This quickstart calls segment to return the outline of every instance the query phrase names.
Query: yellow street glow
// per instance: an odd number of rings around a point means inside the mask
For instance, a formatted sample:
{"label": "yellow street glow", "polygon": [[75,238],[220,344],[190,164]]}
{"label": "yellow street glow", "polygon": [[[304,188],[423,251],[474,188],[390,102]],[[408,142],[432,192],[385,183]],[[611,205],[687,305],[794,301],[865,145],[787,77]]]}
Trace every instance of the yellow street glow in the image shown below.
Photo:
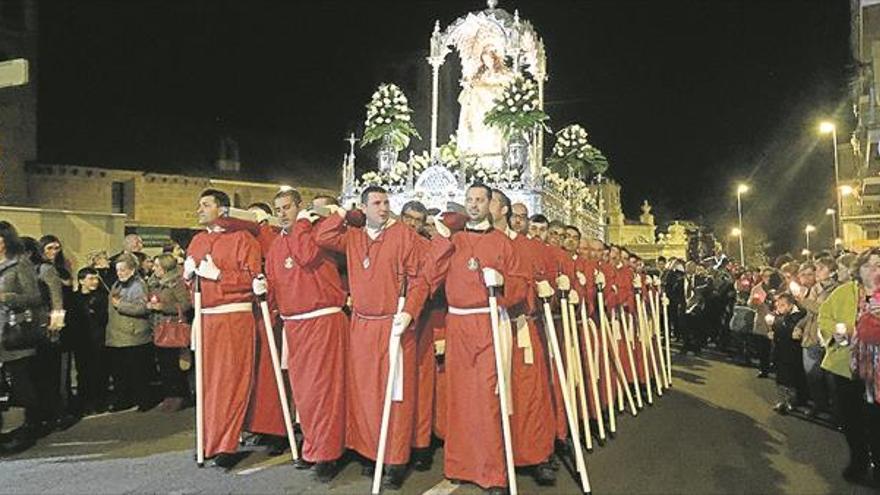
{"label": "yellow street glow", "polygon": [[824,121],[820,123],[819,129],[821,133],[826,134],[831,133],[835,130],[835,126],[834,123],[828,121]]}

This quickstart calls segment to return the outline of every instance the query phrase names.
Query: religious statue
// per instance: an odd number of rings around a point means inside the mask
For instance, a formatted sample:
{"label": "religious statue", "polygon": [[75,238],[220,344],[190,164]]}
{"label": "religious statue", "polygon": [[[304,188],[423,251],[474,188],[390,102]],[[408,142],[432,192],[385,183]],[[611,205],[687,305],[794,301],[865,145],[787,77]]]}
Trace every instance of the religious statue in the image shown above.
{"label": "religious statue", "polygon": [[483,164],[501,166],[504,141],[500,130],[483,124],[485,115],[494,106],[494,102],[502,93],[504,86],[514,78],[513,71],[505,65],[501,50],[492,45],[484,45],[479,55],[479,64],[469,77],[466,73],[461,82],[462,89],[458,99],[461,106],[457,134],[459,150],[465,156],[478,156]]}

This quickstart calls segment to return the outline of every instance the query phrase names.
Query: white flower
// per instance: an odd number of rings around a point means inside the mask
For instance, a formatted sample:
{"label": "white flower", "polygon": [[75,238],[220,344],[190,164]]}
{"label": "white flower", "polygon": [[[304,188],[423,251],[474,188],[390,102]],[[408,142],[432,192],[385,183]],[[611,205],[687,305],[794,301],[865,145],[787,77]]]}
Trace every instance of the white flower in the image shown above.
{"label": "white flower", "polygon": [[513,99],[509,98],[507,100],[507,104],[509,105],[513,105],[514,103]]}
{"label": "white flower", "polygon": [[388,98],[383,98],[382,103],[386,105],[390,105],[391,104],[391,100]]}
{"label": "white flower", "polygon": [[405,115],[398,115],[398,118],[401,120],[405,121],[409,121],[411,116],[403,114]]}
{"label": "white flower", "polygon": [[514,96],[514,98],[517,102],[518,101],[522,98],[522,95],[518,93]]}
{"label": "white flower", "polygon": [[529,104],[525,104],[524,106],[523,104],[523,111],[529,112],[532,108]]}

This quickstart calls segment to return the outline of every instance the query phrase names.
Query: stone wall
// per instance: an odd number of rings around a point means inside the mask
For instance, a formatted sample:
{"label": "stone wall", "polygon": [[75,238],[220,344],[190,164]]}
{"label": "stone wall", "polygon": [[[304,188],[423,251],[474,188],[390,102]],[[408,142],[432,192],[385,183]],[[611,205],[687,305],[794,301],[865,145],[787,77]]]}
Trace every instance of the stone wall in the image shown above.
{"label": "stone wall", "polygon": [[[159,174],[137,171],[68,165],[35,164],[28,167],[28,183],[31,203],[49,209],[81,210],[108,213],[120,212],[125,214],[125,224],[131,227],[144,226],[178,228],[196,228],[195,210],[199,194],[206,188],[216,188],[229,194],[234,206],[244,207],[253,202],[259,201],[271,203],[272,198],[279,188],[279,184],[204,178],[179,175]],[[336,191],[320,188],[298,187],[306,202],[318,194],[338,195]],[[120,188],[123,200],[116,205],[118,211],[114,211],[114,187]]]}
{"label": "stone wall", "polygon": [[94,212],[0,206],[0,218],[10,222],[14,225],[21,236],[29,236],[37,239],[46,234],[54,234],[61,240],[67,257],[71,260],[75,269],[81,268],[84,264],[88,253],[93,251],[104,250],[111,254],[121,251],[125,227],[125,215]]}

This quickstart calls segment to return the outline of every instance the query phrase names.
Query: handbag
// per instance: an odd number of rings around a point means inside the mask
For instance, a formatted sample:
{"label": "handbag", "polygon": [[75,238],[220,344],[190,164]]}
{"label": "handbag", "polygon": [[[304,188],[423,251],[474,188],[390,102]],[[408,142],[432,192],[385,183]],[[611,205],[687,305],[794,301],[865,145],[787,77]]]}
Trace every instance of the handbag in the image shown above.
{"label": "handbag", "polygon": [[153,341],[156,346],[162,348],[189,348],[191,336],[191,325],[185,321],[181,306],[177,304],[178,315],[177,320],[171,319],[166,319],[158,323],[153,330]]}
{"label": "handbag", "polygon": [[44,336],[43,331],[39,324],[34,320],[32,312],[29,309],[17,314],[7,307],[8,319],[4,325],[0,337],[0,344],[6,350],[13,351],[31,349],[36,347],[42,340]]}

